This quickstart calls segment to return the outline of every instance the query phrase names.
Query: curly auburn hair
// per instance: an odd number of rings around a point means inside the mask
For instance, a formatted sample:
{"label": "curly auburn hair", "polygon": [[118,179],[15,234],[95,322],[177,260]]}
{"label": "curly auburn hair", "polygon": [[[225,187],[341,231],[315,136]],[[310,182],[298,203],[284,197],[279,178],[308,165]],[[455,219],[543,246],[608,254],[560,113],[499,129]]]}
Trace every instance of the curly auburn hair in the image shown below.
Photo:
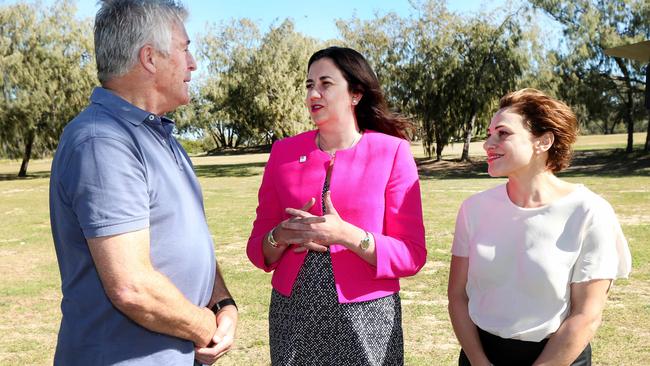
{"label": "curly auburn hair", "polygon": [[499,104],[499,109],[507,109],[522,116],[524,120],[524,124],[534,136],[538,137],[549,131],[554,135],[554,141],[548,152],[548,158],[546,165],[554,174],[569,166],[573,154],[572,145],[576,141],[579,131],[577,118],[569,106],[563,102],[553,98],[536,89],[526,88],[508,94],[501,98]]}

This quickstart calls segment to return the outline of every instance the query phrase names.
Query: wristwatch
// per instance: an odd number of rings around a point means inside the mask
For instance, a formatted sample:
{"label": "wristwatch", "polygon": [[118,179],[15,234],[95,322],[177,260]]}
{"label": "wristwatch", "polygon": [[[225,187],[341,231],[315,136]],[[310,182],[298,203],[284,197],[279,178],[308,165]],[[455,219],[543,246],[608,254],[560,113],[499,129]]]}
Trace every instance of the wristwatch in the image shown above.
{"label": "wristwatch", "polygon": [[369,248],[370,244],[370,235],[366,230],[365,232],[365,237],[360,241],[359,245],[362,250],[366,250]]}
{"label": "wristwatch", "polygon": [[238,309],[234,299],[230,298],[226,298],[218,302],[211,307],[212,312],[216,314],[218,312],[224,307],[229,305],[233,305],[236,309]]}

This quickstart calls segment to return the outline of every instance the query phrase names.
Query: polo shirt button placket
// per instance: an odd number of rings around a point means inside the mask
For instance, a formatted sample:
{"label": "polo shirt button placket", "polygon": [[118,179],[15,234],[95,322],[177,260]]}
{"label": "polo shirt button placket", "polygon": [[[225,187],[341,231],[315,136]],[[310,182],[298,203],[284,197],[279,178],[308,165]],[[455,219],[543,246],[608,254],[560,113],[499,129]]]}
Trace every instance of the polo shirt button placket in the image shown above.
{"label": "polo shirt button placket", "polygon": [[[156,118],[155,115],[151,114],[146,118],[151,122],[153,122],[155,119]],[[163,137],[164,138],[160,138],[160,142],[164,145],[163,146],[167,147],[167,142],[165,138]]]}

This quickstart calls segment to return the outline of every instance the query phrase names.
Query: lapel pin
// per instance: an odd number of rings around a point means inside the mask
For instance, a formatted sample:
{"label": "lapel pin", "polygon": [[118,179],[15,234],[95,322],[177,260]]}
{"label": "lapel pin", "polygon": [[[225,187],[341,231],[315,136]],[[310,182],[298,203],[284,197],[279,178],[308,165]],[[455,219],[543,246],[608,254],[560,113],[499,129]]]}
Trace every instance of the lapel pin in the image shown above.
{"label": "lapel pin", "polygon": [[304,163],[307,159],[308,158],[304,155],[301,155],[299,159],[300,164],[301,163]]}

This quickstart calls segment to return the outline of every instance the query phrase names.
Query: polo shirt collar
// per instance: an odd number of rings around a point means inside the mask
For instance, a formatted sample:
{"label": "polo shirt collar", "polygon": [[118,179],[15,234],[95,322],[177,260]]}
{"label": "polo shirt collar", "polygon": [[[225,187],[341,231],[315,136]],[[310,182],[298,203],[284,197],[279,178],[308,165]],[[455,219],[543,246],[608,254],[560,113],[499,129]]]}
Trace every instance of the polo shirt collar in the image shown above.
{"label": "polo shirt collar", "polygon": [[91,102],[99,104],[105,107],[113,112],[123,119],[131,123],[137,127],[147,120],[154,121],[160,119],[155,114],[145,111],[133,105],[109,90],[101,87],[95,87],[90,98]]}

